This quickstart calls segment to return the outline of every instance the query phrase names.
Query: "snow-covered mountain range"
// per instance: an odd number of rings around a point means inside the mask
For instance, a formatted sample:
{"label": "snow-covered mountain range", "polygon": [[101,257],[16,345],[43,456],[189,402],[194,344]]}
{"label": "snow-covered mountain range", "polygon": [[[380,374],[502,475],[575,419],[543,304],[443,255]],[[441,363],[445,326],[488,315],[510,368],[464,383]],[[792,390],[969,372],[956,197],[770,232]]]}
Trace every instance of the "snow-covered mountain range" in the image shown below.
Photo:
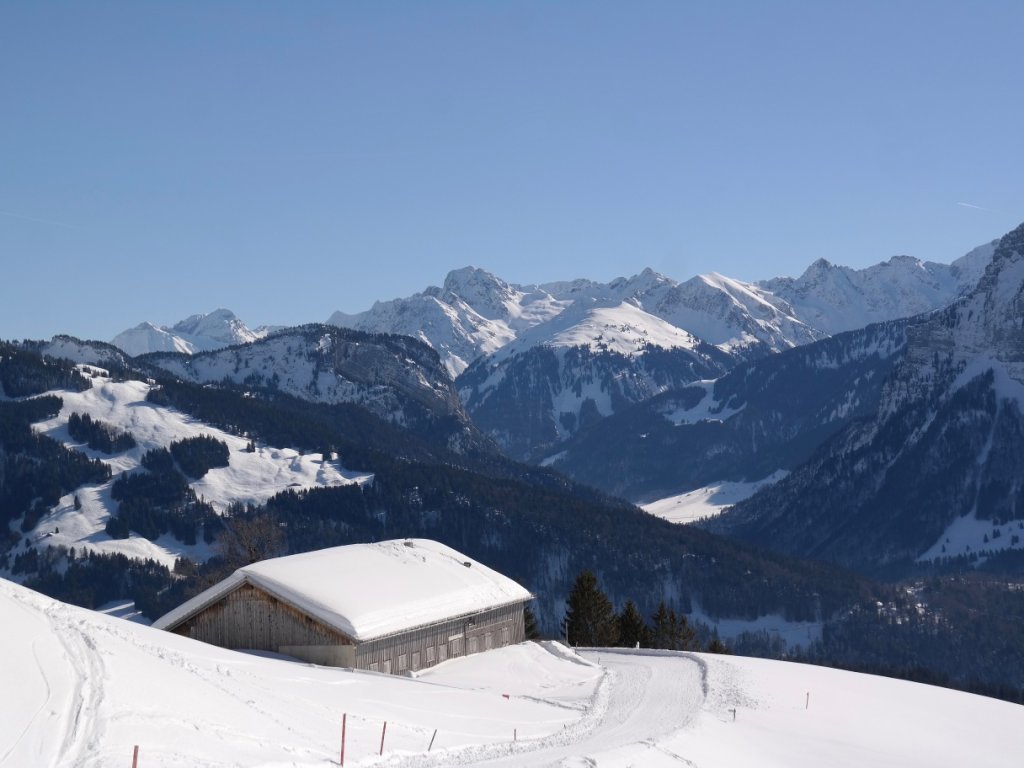
{"label": "snow-covered mountain range", "polygon": [[[492,355],[498,360],[536,346],[592,345],[601,342],[618,352],[623,350],[614,330],[622,326],[628,353],[637,354],[636,336],[646,336],[659,347],[692,346],[693,336],[726,352],[779,351],[843,331],[944,307],[977,283],[996,245],[993,241],[946,265],[902,256],[859,270],[832,264],[820,258],[798,278],[777,278],[753,284],[712,273],[680,282],[647,268],[635,276],[601,283],[585,279],[525,286],[510,284],[482,269],[468,267],[448,273],[442,288],[432,287],[410,297],[375,303],[368,311],[352,315],[336,312],[327,322],[367,331],[413,335],[437,349],[450,373],[456,377],[478,359]],[[591,312],[600,307],[603,317],[595,324]]]}
{"label": "snow-covered mountain range", "polygon": [[[436,350],[469,415],[512,457],[538,460],[588,424],[665,391],[723,374],[740,362],[804,345],[837,333],[944,307],[975,284],[995,248],[990,242],[947,266],[903,256],[860,270],[834,265],[820,258],[799,277],[749,283],[712,273],[680,282],[647,268],[635,276],[601,283],[585,279],[536,285],[514,285],[480,268],[467,267],[450,272],[441,287],[430,287],[410,297],[377,302],[367,311],[352,315],[334,312],[328,324],[372,333],[412,336]],[[265,338],[268,329],[249,330],[228,310],[218,310],[208,315],[196,315],[167,329],[145,324],[119,335],[113,343],[130,353],[171,352],[194,354]],[[304,381],[285,390],[306,398],[331,400],[332,387]],[[170,368],[189,378],[209,380],[213,374],[197,373],[211,365],[179,359]],[[264,378],[296,379],[279,360]],[[232,365],[230,379],[255,375]],[[341,392],[336,398],[352,400],[352,393]]]}
{"label": "snow-covered mountain range", "polygon": [[218,309],[207,314],[195,314],[169,327],[155,325],[149,322],[144,322],[115,336],[110,343],[132,356],[155,352],[178,352],[190,354],[251,342],[264,337],[273,329],[266,326],[250,330],[232,311],[225,309]]}

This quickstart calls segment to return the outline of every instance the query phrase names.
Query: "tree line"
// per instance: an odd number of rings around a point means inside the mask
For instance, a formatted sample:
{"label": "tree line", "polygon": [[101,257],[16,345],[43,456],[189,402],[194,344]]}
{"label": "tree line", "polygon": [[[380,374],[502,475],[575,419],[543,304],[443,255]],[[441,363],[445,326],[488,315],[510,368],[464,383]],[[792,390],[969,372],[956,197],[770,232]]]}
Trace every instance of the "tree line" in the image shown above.
{"label": "tree line", "polygon": [[728,649],[715,633],[705,648],[701,645],[697,632],[684,614],[679,614],[663,600],[647,622],[634,600],[628,599],[620,612],[616,613],[612,602],[600,587],[596,576],[591,570],[583,570],[576,578],[569,595],[562,627],[566,642],[571,646],[646,648],[685,651],[706,651],[716,653],[729,653]]}

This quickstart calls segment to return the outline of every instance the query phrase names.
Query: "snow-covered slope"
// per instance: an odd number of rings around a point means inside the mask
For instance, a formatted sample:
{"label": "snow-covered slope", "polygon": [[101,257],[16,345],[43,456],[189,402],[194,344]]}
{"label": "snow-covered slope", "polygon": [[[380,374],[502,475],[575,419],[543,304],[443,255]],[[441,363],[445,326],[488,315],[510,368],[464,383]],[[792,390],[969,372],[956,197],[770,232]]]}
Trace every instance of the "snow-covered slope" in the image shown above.
{"label": "snow-covered slope", "polygon": [[696,336],[727,351],[755,347],[775,352],[822,338],[826,334],[797,318],[792,308],[784,301],[753,284],[729,278],[717,273],[709,273],[672,286],[653,302],[645,301],[644,306],[659,317],[678,327],[685,328]]}
{"label": "snow-covered slope", "polygon": [[492,366],[535,347],[542,346],[550,348],[586,348],[595,353],[610,352],[626,356],[640,355],[652,348],[671,349],[675,348],[692,349],[701,342],[693,335],[661,319],[626,301],[606,300],[602,301],[588,297],[580,299],[553,319],[525,330],[515,339],[488,357],[488,364]]}
{"label": "snow-covered slope", "polygon": [[[248,451],[249,441],[200,422],[172,408],[152,405],[145,400],[151,385],[140,381],[114,382],[95,369],[91,388],[83,392],[62,391],[55,393],[64,400],[59,416],[35,425],[36,430],[112,467],[113,479],[99,486],[85,486],[67,495],[28,535],[37,546],[61,546],[82,551],[117,552],[139,559],[151,558],[171,567],[178,555],[189,555],[201,561],[210,554],[203,543],[188,548],[167,533],[155,542],[133,534],[129,539],[113,539],[104,532],[105,525],[118,506],[111,496],[111,487],[121,474],[138,470],[143,453],[154,448],[167,448],[172,442],[205,434],[222,441],[229,447],[229,466],[209,470],[203,478],[190,483],[196,494],[222,512],[233,502],[260,504],[283,490],[342,485],[370,480],[369,474],[350,471],[333,461],[325,461],[319,454],[303,455],[292,449],[256,443],[254,452]],[[67,429],[71,413],[83,414],[132,434],[137,447],[112,455],[96,451],[72,438]]]}
{"label": "snow-covered slope", "polygon": [[263,327],[254,330],[249,328],[228,309],[219,309],[207,314],[195,314],[169,327],[144,322],[115,336],[111,343],[130,355],[135,356],[152,352],[177,352],[189,354],[250,342],[265,336],[271,329]]}
{"label": "snow-covered slope", "polygon": [[552,646],[528,644],[487,652],[497,670],[516,669],[516,677],[502,673],[479,676],[471,687],[448,684],[447,671],[458,671],[458,660],[434,671],[428,681],[310,665],[238,653],[57,602],[0,579],[0,677],[5,683],[0,703],[0,765],[4,768],[119,768],[132,764],[133,747],[139,746],[139,765],[148,768],[255,766],[325,766],[339,761],[343,714],[346,720],[346,765],[377,764],[385,720],[384,753],[392,763],[430,751],[435,765],[513,751],[513,738],[526,745],[555,737],[566,739],[587,727],[585,707],[592,706],[602,678],[601,669]]}
{"label": "snow-covered slope", "polygon": [[542,765],[671,768],[685,764],[700,768],[896,766],[903,768],[941,768],[968,765],[1017,767],[1024,712],[1018,705],[923,685],[797,664],[732,657],[603,649],[578,655],[554,643],[528,643],[449,661],[415,679],[321,667],[237,653],[56,602],[0,580],[0,676],[9,694],[0,698],[0,766],[115,768],[131,764],[134,746],[139,747],[139,765],[149,768],[289,766],[303,768],[339,763],[343,715],[345,720],[345,765],[436,766],[461,765],[521,767]]}

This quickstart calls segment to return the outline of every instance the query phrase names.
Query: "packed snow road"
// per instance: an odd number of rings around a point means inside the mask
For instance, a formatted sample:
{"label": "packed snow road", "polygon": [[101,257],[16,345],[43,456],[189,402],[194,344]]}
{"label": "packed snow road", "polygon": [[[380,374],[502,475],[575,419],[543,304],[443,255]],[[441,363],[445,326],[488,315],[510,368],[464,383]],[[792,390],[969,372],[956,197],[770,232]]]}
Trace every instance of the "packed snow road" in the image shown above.
{"label": "packed snow road", "polygon": [[458,763],[464,765],[498,768],[559,766],[580,767],[617,762],[615,753],[620,752],[634,764],[652,764],[644,755],[657,756],[685,766],[690,762],[659,745],[659,739],[669,736],[686,727],[701,711],[706,697],[707,671],[705,661],[694,655],[668,652],[609,649],[581,651],[583,657],[604,667],[607,673],[590,713],[578,727],[567,727],[562,733],[530,743],[486,747],[479,752],[506,751],[504,755],[489,758],[470,749],[463,756],[449,754],[436,763],[414,758],[398,764],[409,766]]}

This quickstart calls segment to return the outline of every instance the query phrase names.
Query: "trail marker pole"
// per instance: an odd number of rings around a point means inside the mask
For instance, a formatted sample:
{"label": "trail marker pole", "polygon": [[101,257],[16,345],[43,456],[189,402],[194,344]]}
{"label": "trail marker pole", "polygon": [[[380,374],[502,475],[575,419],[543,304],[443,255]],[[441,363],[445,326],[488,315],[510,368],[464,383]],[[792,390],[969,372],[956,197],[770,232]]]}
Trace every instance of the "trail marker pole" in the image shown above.
{"label": "trail marker pole", "polygon": [[437,733],[437,729],[435,729],[435,730],[429,744],[428,748],[428,752],[431,751],[434,742],[436,738]]}
{"label": "trail marker pole", "polygon": [[805,710],[809,708],[809,698],[810,694],[808,691],[806,695]]}
{"label": "trail marker pole", "polygon": [[733,715],[733,720],[734,722],[736,721],[737,711],[735,707],[728,711],[731,711]]}
{"label": "trail marker pole", "polygon": [[381,742],[380,747],[379,756],[382,756],[383,752],[385,738],[387,723],[387,721],[384,721],[382,732]]}
{"label": "trail marker pole", "polygon": [[517,741],[517,729],[514,729],[514,741]]}
{"label": "trail marker pole", "polygon": [[138,764],[139,746],[135,744],[133,751],[132,768],[138,768]]}
{"label": "trail marker pole", "polygon": [[347,723],[347,713],[343,713],[342,724],[341,749],[340,754],[340,765],[344,767]]}

